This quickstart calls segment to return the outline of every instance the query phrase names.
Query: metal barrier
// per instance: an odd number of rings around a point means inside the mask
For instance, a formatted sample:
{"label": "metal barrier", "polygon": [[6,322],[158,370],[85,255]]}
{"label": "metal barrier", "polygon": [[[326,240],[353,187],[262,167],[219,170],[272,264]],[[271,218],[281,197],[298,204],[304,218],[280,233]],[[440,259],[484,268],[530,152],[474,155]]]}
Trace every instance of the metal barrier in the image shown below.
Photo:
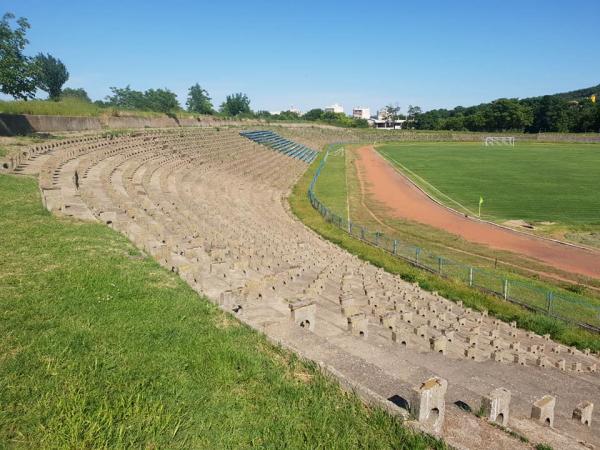
{"label": "metal barrier", "polygon": [[336,226],[357,239],[384,250],[394,256],[420,268],[447,278],[460,281],[472,288],[491,294],[535,312],[578,325],[588,330],[600,333],[600,307],[593,304],[594,300],[568,291],[553,289],[527,281],[508,277],[495,270],[470,266],[433,253],[426,249],[396,239],[392,239],[377,231],[373,232],[362,225],[344,218],[332,211],[317,198],[314,189],[317,181],[326,164],[331,149],[336,145],[349,144],[349,142],[329,144],[311,182],[307,194],[312,206],[323,216],[326,221]]}

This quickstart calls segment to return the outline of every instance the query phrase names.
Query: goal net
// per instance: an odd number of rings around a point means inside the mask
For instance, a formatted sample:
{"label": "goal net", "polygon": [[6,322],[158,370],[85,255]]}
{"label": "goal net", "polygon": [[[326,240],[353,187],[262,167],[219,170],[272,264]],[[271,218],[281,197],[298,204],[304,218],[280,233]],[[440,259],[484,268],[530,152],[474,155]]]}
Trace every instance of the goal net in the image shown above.
{"label": "goal net", "polygon": [[491,136],[485,138],[485,146],[501,145],[505,145],[514,146],[515,144],[515,138],[513,137],[491,137]]}

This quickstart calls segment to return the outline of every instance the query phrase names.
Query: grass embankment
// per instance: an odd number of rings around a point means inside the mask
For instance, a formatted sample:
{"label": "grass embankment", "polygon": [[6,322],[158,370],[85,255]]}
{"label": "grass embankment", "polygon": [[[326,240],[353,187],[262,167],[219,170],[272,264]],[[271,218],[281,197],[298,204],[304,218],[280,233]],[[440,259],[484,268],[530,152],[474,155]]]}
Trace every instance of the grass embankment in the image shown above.
{"label": "grass embankment", "polygon": [[[379,152],[428,193],[446,205],[471,215],[477,214],[479,198],[483,196],[482,218],[500,223],[511,220],[523,220],[535,226],[537,232],[562,238],[570,238],[579,242],[586,239],[592,245],[595,231],[597,244],[600,245],[600,198],[597,194],[597,181],[600,177],[600,145],[580,143],[543,143],[519,142],[513,147],[506,146],[486,147],[479,143],[447,143],[395,143],[378,146]],[[581,236],[570,236],[579,230]]]}
{"label": "grass embankment", "polygon": [[[18,101],[4,101],[0,100],[0,113],[15,114],[47,115],[68,116],[89,116],[93,117],[102,116],[125,116],[148,117],[166,117],[166,114],[152,111],[132,110],[125,110],[114,108],[109,108],[101,107],[95,104],[75,99],[67,99],[58,101],[42,100]],[[184,111],[178,111],[173,114],[181,118],[191,118],[196,115]]]}
{"label": "grass embankment", "polygon": [[366,408],[356,397],[344,394],[337,385],[312,366],[297,359],[294,355],[268,343],[263,335],[253,331],[196,294],[183,281],[140,253],[126,238],[104,226],[56,218],[42,208],[35,180],[0,175],[0,349],[0,447],[33,448],[234,448],[256,446],[270,448],[443,448],[443,444],[429,437],[412,433],[385,412]]}
{"label": "grass embankment", "polygon": [[[460,282],[442,278],[415,267],[378,248],[372,246],[352,237],[345,232],[328,222],[313,208],[308,200],[306,192],[324,153],[313,163],[294,188],[289,199],[292,210],[305,224],[329,240],[346,249],[351,253],[411,282],[418,282],[421,287],[429,291],[437,291],[446,298],[456,301],[462,300],[465,305],[479,310],[486,309],[493,315],[507,322],[516,321],[520,327],[541,334],[549,333],[554,339],[567,345],[573,345],[579,348],[589,348],[600,351],[600,339],[596,335],[569,324],[539,314],[535,314],[523,308],[500,299],[469,288]],[[329,177],[320,177],[316,187],[317,197],[324,192],[335,191],[335,195],[338,199],[346,195],[346,186],[343,181],[342,170],[332,170]],[[328,160],[326,168],[344,164],[342,156],[338,156]],[[339,215],[344,212],[341,203]]]}

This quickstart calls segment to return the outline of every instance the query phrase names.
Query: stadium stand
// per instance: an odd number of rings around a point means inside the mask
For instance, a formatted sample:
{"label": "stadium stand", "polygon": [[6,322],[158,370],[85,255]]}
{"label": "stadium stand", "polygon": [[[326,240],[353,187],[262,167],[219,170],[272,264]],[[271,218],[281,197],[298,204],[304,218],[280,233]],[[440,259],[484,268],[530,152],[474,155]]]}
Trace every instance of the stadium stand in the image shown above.
{"label": "stadium stand", "polygon": [[[456,448],[479,448],[484,438],[487,449],[515,448],[509,435],[455,406],[458,402],[475,412],[481,402],[484,416],[525,433],[537,427],[545,433],[545,417],[552,413],[555,439],[564,439],[553,448],[576,448],[569,435],[590,443],[600,442],[600,429],[572,419],[575,407],[579,418],[592,415],[587,402],[598,403],[600,354],[558,344],[548,335],[541,336],[518,328],[516,322],[507,323],[419,287],[363,261],[316,235],[291,215],[283,199],[318,153],[273,132],[215,128],[172,130],[148,130],[118,134],[85,135],[36,145],[7,160],[5,169],[26,175],[37,175],[45,207],[57,214],[98,221],[118,230],[167,269],[177,273],[194,288],[242,321],[319,364],[370,401],[407,416],[409,412],[426,431],[442,434]],[[560,398],[556,405],[544,397],[559,392]]]}

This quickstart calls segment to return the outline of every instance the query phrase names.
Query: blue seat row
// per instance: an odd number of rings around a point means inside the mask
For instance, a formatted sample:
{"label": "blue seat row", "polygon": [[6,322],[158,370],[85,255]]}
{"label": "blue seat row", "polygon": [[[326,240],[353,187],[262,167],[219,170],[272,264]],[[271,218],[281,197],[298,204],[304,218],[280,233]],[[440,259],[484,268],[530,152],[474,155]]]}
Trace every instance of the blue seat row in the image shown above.
{"label": "blue seat row", "polygon": [[270,130],[257,130],[255,131],[244,131],[240,132],[240,135],[258,143],[264,145],[282,153],[287,156],[301,160],[309,164],[318,156],[318,152],[303,145],[286,139]]}

